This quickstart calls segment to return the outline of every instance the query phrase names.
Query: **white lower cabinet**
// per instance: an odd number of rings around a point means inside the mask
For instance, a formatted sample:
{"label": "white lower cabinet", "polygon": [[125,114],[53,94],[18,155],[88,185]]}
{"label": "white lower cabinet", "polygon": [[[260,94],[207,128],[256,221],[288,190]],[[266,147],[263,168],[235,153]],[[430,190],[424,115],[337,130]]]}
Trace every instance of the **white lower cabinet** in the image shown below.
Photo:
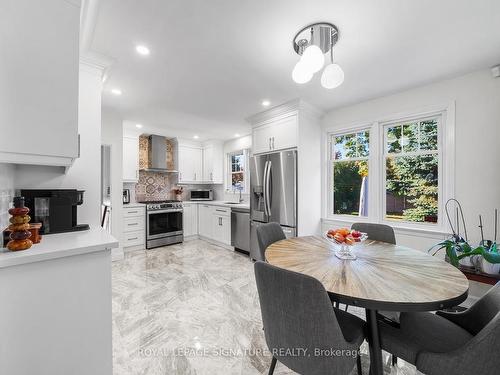
{"label": "white lower cabinet", "polygon": [[122,229],[123,233],[123,241],[122,246],[125,251],[139,248],[145,248],[145,241],[146,243],[145,234],[146,230],[145,225],[145,207],[142,206],[123,207],[123,225]]}
{"label": "white lower cabinet", "polygon": [[230,213],[230,209],[225,209],[229,212],[222,212],[224,209],[215,208],[213,215],[212,223],[213,229],[213,239],[217,241],[227,245],[231,245],[231,228]]}
{"label": "white lower cabinet", "polygon": [[212,228],[213,212],[214,207],[209,205],[201,204],[199,206],[199,225],[198,229],[199,231],[199,235],[208,238],[212,238],[212,234],[213,232]]}
{"label": "white lower cabinet", "polygon": [[[230,246],[231,244],[231,208],[226,207],[199,203],[197,214],[198,219],[197,234],[207,239],[215,241],[222,244]],[[191,208],[187,208],[184,213],[185,217],[185,223],[192,219],[188,219],[194,212]],[[187,236],[186,229],[185,230],[185,236]]]}
{"label": "white lower cabinet", "polygon": [[185,202],[183,205],[183,227],[184,237],[188,237],[198,235],[198,204],[194,203]]}

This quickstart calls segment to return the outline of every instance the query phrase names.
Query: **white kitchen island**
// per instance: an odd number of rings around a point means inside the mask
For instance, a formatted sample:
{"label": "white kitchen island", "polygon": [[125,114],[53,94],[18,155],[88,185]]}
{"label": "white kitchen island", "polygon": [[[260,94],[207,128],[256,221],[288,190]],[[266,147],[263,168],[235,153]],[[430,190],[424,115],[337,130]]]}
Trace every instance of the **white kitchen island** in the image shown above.
{"label": "white kitchen island", "polygon": [[100,228],[79,232],[45,235],[40,243],[27,250],[16,252],[10,252],[4,249],[0,250],[0,374],[19,375],[53,375],[58,374],[87,375],[112,374],[112,321],[111,298],[111,249],[118,246],[117,240],[104,230]]}

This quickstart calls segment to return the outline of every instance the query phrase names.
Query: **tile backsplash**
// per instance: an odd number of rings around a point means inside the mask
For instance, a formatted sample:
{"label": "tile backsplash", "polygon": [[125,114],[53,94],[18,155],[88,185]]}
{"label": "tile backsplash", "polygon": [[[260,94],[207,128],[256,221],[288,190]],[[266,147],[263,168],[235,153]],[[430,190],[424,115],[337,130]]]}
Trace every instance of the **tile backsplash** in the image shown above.
{"label": "tile backsplash", "polygon": [[[171,191],[173,187],[177,186],[178,179],[176,174],[169,174],[145,171],[139,171],[139,180],[137,184],[135,184],[135,190],[131,187],[124,185],[124,188],[128,188],[131,189],[131,201],[153,201],[175,199],[175,195]],[[189,200],[189,191],[192,189],[203,189],[205,188],[214,190],[214,200],[223,199],[223,190],[222,185],[199,185],[189,185],[183,184],[184,190],[182,198],[184,200]]]}
{"label": "tile backsplash", "polygon": [[9,222],[9,218],[8,209],[11,207],[13,198],[15,193],[14,186],[14,165],[0,163],[0,233],[8,226]]}

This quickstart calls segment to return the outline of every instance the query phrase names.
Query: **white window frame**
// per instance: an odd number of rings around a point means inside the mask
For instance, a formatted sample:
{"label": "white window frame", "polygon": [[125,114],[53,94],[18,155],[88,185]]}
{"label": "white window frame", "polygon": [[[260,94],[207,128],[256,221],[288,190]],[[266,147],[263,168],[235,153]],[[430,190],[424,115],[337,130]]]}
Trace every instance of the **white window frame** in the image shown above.
{"label": "white window frame", "polygon": [[240,149],[226,153],[226,192],[234,192],[232,185],[232,156],[239,154],[243,154],[244,156],[243,184],[243,190],[240,192],[247,195],[249,186],[249,176],[248,172],[249,164],[249,149]]}
{"label": "white window frame", "polygon": [[[325,148],[324,157],[325,162],[323,199],[326,210],[323,214],[325,219],[335,221],[347,223],[362,222],[370,222],[386,224],[396,228],[420,231],[447,233],[444,215],[444,205],[447,200],[454,197],[455,183],[455,102],[432,106],[401,113],[397,113],[381,117],[372,121],[335,127],[326,128],[323,134],[324,140],[323,144]],[[439,117],[438,132],[439,167],[438,172],[438,220],[437,224],[429,223],[420,223],[385,219],[386,200],[385,187],[386,178],[385,161],[386,154],[385,145],[385,130],[388,126],[398,123],[430,118]],[[332,136],[359,132],[367,129],[370,133],[370,153],[368,166],[369,170],[369,199],[368,216],[358,216],[333,214],[333,164],[330,159]]]}
{"label": "white window frame", "polygon": [[[358,216],[343,214],[333,214],[334,204],[333,187],[334,189],[333,172],[333,167],[335,162],[334,155],[332,155],[332,150],[334,150],[334,144],[332,144],[332,140],[334,137],[367,131],[370,133],[369,154],[368,158],[363,157],[361,158],[349,158],[344,161],[348,161],[367,160],[369,173],[370,173],[372,164],[371,154],[372,150],[371,141],[371,125],[366,125],[364,126],[358,126],[345,131],[331,132],[327,133],[328,140],[327,141],[327,148],[328,184],[328,213],[333,217],[344,220],[348,220],[354,218],[365,219],[370,216]],[[369,178],[369,184],[368,188],[370,197],[371,193],[371,179]],[[370,215],[371,208],[369,205],[368,209]],[[372,201],[369,198],[369,204],[370,206]],[[342,160],[337,161],[341,162]]]}

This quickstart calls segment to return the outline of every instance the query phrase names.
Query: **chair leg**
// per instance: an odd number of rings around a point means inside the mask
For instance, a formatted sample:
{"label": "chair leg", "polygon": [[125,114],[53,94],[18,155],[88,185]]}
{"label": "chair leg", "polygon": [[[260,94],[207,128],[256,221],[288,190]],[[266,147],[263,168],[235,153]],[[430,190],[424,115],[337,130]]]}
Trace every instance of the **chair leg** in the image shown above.
{"label": "chair leg", "polygon": [[274,371],[277,361],[277,359],[273,356],[269,371],[269,373],[267,374],[271,375],[275,372]]}
{"label": "chair leg", "polygon": [[392,366],[396,366],[397,364],[398,357],[393,354],[392,355]]}
{"label": "chair leg", "polygon": [[361,359],[361,355],[360,351],[358,351],[357,360],[357,373],[358,375],[362,375],[362,370]]}
{"label": "chair leg", "polygon": [[345,311],[347,312],[349,305],[346,304],[345,307]]}
{"label": "chair leg", "polygon": [[339,302],[335,302],[335,306],[334,307],[338,309],[340,305]]}

